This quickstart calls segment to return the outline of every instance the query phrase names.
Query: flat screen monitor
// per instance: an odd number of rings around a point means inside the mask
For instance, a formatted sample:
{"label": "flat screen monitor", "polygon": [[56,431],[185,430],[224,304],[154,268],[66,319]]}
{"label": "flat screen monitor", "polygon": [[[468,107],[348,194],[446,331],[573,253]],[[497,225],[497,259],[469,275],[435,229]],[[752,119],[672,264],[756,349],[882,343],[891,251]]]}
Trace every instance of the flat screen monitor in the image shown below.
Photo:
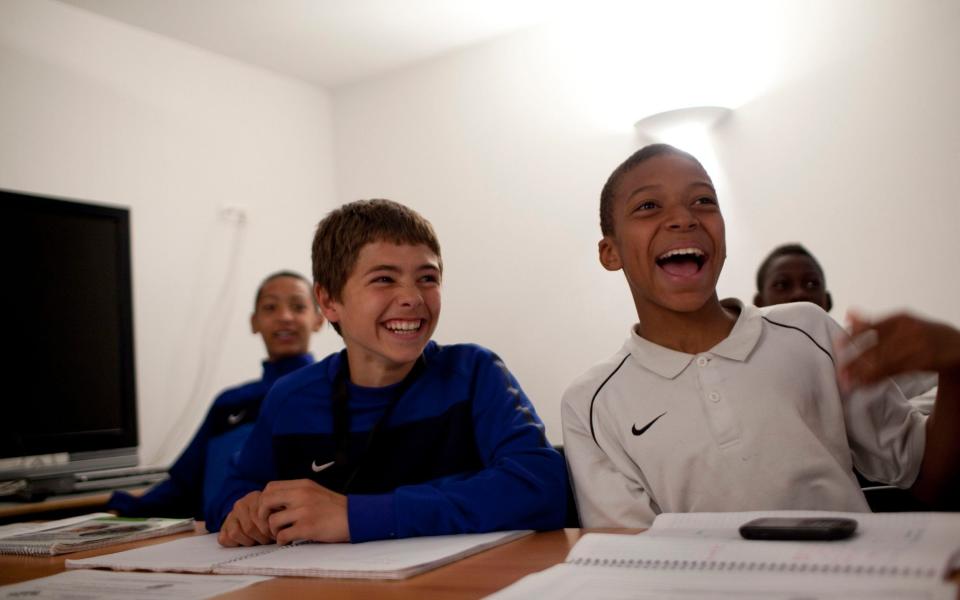
{"label": "flat screen monitor", "polygon": [[29,478],[87,470],[136,465],[138,441],[132,310],[129,210],[121,208],[0,190],[2,276],[4,280],[2,311],[3,346],[2,413],[0,420],[0,479]]}

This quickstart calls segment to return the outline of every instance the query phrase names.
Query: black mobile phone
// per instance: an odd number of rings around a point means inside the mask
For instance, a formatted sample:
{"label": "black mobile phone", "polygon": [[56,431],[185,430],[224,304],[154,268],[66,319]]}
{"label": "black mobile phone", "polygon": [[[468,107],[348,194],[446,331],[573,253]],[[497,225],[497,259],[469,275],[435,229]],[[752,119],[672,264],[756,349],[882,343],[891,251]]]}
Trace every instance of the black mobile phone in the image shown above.
{"label": "black mobile phone", "polygon": [[848,538],[854,533],[857,527],[857,521],[848,518],[816,517],[803,518],[797,517],[770,517],[755,519],[744,524],[738,529],[742,538],[758,540],[836,540]]}

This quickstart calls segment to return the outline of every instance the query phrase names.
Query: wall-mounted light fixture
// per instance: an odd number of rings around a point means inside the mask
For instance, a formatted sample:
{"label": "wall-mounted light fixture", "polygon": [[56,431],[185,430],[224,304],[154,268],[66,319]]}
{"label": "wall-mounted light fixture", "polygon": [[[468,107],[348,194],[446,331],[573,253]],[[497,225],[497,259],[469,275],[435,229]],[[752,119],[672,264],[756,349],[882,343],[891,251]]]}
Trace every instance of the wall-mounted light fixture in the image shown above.
{"label": "wall-mounted light fixture", "polygon": [[640,119],[634,125],[639,135],[643,137],[648,142],[657,142],[668,143],[682,148],[681,143],[687,138],[704,136],[719,123],[728,117],[733,111],[729,108],[716,106],[695,106],[660,112]]}
{"label": "wall-mounted light fixture", "polygon": [[713,146],[711,133],[716,126],[731,115],[732,109],[719,106],[695,106],[661,112],[645,117],[635,123],[635,128],[642,144],[657,143],[666,143],[688,152],[698,158],[701,163],[714,178],[716,183],[723,180],[723,173]]}

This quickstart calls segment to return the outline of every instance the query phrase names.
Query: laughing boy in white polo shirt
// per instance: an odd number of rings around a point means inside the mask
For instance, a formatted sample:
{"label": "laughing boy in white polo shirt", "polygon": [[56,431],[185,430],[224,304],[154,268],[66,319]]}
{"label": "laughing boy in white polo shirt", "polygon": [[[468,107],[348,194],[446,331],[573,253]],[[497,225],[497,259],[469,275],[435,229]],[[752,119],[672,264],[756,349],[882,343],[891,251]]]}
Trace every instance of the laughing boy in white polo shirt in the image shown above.
{"label": "laughing boy in white polo shirt", "polygon": [[853,473],[854,466],[871,479],[910,489],[922,500],[933,504],[958,487],[960,468],[960,376],[956,367],[943,371],[935,419],[919,414],[889,379],[851,392],[840,389],[833,341],[846,334],[820,307],[804,302],[760,309],[732,300],[719,301],[716,286],[726,255],[724,224],[712,181],[695,157],[662,143],[640,149],[613,172],[601,193],[600,261],[609,271],[623,270],[640,319],[619,352],[575,381],[563,397],[564,444],[583,526],[646,527],[659,512],[724,511],[779,509],[870,510]]}

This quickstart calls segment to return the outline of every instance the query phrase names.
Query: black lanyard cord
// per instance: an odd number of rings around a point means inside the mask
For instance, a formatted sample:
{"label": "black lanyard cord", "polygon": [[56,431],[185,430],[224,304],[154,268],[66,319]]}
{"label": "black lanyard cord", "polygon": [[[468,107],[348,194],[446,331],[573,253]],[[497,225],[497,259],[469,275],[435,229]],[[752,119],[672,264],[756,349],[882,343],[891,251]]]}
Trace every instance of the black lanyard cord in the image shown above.
{"label": "black lanyard cord", "polygon": [[[332,401],[333,423],[335,446],[335,464],[344,467],[351,463],[349,455],[350,419],[348,382],[350,373],[347,354],[344,350],[339,368],[334,380]],[[369,432],[365,445],[339,493],[347,494],[352,483],[371,453],[376,436],[390,418],[401,398],[423,371],[425,367],[425,360],[422,353],[411,370],[396,387],[386,408]]]}

